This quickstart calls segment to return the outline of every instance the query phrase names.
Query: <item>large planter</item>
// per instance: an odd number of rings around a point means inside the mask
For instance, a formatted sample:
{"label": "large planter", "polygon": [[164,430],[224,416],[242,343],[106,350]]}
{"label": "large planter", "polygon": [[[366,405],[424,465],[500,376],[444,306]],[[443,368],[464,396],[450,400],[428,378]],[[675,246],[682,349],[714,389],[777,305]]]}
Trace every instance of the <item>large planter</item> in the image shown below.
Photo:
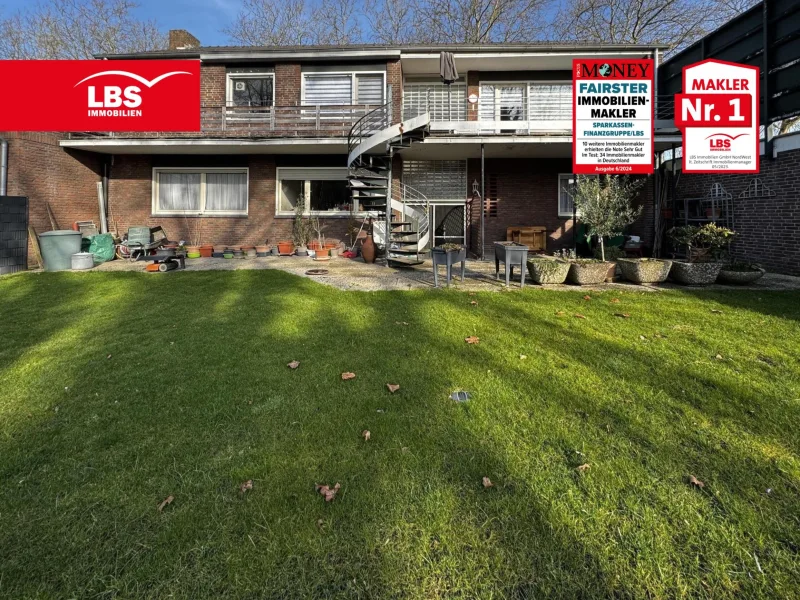
{"label": "large planter", "polygon": [[717,282],[726,284],[741,285],[749,284],[761,278],[764,274],[765,270],[757,267],[753,267],[746,269],[741,269],[725,268],[729,265],[725,265],[721,269],[717,278]]}
{"label": "large planter", "polygon": [[366,263],[370,264],[375,262],[377,253],[375,245],[371,234],[362,242],[361,249],[362,257]]}
{"label": "large planter", "polygon": [[696,263],[681,261],[673,261],[670,273],[670,278],[676,282],[686,285],[695,286],[700,286],[709,285],[715,282],[723,264],[716,262],[702,262]]}
{"label": "large planter", "polygon": [[293,242],[289,241],[279,241],[277,245],[278,253],[283,256],[288,256],[293,254],[295,249]]}
{"label": "large planter", "polygon": [[604,283],[609,271],[609,262],[586,260],[577,260],[570,263],[570,267],[567,278],[570,283],[581,285],[595,285]]}
{"label": "large planter", "polygon": [[466,247],[448,250],[434,247],[431,252],[431,257],[433,265],[435,287],[438,287],[438,266],[443,264],[446,268],[446,284],[449,288],[453,265],[460,264],[461,268],[461,281],[464,281],[466,253]]}
{"label": "large planter", "polygon": [[552,284],[564,284],[571,266],[569,262],[555,258],[541,257],[534,257],[527,261],[528,272],[532,280],[536,283],[541,285]]}
{"label": "large planter", "polygon": [[629,281],[639,284],[645,284],[662,283],[668,278],[672,264],[671,260],[650,259],[644,258],[642,259],[619,259],[617,263],[622,271],[622,275]]}
{"label": "large planter", "polygon": [[200,254],[200,256],[204,258],[208,258],[212,256],[213,250],[213,246],[208,244],[204,244],[206,245],[201,245],[199,250]]}

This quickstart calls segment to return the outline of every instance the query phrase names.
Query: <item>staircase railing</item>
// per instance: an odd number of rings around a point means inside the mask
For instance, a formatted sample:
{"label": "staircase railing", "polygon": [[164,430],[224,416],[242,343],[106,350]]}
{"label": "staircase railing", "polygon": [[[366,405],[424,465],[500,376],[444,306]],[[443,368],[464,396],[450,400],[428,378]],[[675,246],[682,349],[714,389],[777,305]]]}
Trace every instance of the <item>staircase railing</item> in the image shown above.
{"label": "staircase railing", "polygon": [[387,103],[372,110],[356,121],[351,128],[348,134],[348,156],[350,156],[355,148],[369,136],[390,126],[392,122],[392,87],[390,84],[387,88],[388,97],[390,99]]}
{"label": "staircase railing", "polygon": [[[416,223],[417,239],[418,239],[417,246],[418,252],[421,252],[430,239],[430,202],[426,195],[414,188],[401,182],[399,186],[400,190],[400,204],[401,220],[411,219]],[[397,209],[393,205],[393,209]]]}

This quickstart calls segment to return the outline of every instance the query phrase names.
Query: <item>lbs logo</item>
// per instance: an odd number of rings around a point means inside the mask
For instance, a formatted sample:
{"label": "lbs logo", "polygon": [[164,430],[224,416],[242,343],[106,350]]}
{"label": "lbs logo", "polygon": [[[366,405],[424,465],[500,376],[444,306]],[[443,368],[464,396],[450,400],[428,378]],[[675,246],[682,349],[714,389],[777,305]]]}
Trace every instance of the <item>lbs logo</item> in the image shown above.
{"label": "lbs logo", "polygon": [[50,94],[0,95],[0,130],[39,131],[200,131],[200,74],[199,61],[190,60],[172,61],[98,61],[85,61],[0,61],[0,75],[26,89],[33,90],[46,80],[49,89],[58,90],[59,104],[54,108]]}
{"label": "lbs logo", "polygon": [[749,135],[745,133],[736,135],[732,135],[725,133],[717,133],[709,135],[706,139],[709,141],[709,151],[715,151],[730,152],[732,149],[732,142],[739,138]]}

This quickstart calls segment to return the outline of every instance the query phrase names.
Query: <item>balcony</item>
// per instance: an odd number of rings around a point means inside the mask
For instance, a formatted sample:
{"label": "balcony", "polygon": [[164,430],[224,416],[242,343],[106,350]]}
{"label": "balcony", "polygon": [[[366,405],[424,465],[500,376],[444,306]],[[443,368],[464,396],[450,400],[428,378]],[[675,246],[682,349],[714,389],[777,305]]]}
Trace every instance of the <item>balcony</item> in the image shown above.
{"label": "balcony", "polygon": [[303,138],[336,137],[346,138],[353,124],[378,106],[361,104],[356,105],[284,106],[262,107],[248,107],[217,105],[202,105],[201,110],[201,131],[197,132],[71,132],[68,139],[104,139],[108,138],[125,139],[193,138]]}

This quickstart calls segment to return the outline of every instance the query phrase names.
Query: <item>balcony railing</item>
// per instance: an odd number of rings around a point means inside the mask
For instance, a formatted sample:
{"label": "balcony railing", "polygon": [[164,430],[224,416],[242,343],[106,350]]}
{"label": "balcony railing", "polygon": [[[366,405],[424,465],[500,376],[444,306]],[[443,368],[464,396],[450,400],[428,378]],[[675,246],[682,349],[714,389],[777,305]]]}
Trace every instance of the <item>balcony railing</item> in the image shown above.
{"label": "balcony railing", "polygon": [[346,137],[352,126],[366,114],[378,107],[378,105],[359,104],[355,105],[279,106],[265,107],[250,107],[215,105],[202,105],[201,110],[201,131],[197,132],[74,132],[69,135],[70,139],[93,138],[151,138],[222,137],[241,138],[260,137]]}

